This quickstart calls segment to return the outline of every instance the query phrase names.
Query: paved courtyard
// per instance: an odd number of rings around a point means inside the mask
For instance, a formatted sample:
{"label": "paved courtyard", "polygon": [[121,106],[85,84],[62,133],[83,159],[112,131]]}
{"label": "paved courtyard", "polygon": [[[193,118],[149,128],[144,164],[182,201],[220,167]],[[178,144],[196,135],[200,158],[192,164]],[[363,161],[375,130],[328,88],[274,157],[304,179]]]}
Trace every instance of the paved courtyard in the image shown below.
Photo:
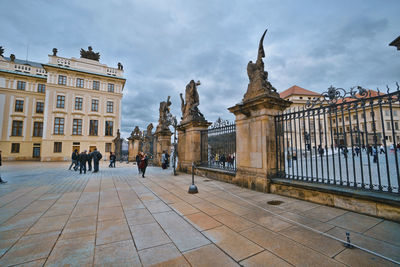
{"label": "paved courtyard", "polygon": [[[0,266],[153,266],[292,266],[396,266],[392,262],[355,248],[351,249],[345,248],[341,242],[311,230],[315,230],[345,240],[345,232],[351,232],[351,242],[400,262],[400,224],[347,211],[271,194],[266,194],[196,176],[199,193],[193,196],[187,193],[191,177],[183,173],[173,177],[170,171],[151,166],[145,179],[141,178],[132,164],[121,163],[114,169],[109,169],[103,162],[100,172],[81,175],[77,172],[67,170],[69,163],[6,162],[0,171],[8,183],[0,186]],[[280,205],[275,206],[267,203],[272,200],[283,201]]]}

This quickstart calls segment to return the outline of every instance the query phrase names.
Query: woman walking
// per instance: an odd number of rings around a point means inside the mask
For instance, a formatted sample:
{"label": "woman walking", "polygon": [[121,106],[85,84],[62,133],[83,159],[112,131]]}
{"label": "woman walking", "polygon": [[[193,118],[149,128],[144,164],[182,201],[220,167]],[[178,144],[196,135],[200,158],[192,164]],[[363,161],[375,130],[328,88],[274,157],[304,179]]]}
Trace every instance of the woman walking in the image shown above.
{"label": "woman walking", "polygon": [[142,153],[141,156],[141,160],[139,164],[139,167],[142,173],[142,178],[145,178],[145,173],[148,163],[148,158],[146,154]]}

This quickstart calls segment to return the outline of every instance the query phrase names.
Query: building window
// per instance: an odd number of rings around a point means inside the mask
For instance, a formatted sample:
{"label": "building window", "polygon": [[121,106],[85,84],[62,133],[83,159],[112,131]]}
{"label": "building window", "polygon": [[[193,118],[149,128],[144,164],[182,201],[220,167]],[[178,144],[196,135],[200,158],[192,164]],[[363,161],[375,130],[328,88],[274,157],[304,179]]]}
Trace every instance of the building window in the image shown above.
{"label": "building window", "polygon": [[111,152],[111,145],[113,144],[109,143],[105,143],[105,152]]}
{"label": "building window", "polygon": [[22,81],[18,81],[17,84],[17,89],[20,90],[25,90],[26,86],[26,82]]}
{"label": "building window", "polygon": [[113,113],[113,102],[111,101],[107,101],[107,112],[109,113]]}
{"label": "building window", "polygon": [[114,92],[114,84],[109,83],[108,86],[108,92]]}
{"label": "building window", "polygon": [[90,135],[97,136],[98,134],[98,120],[90,120],[89,136]]}
{"label": "building window", "polygon": [[83,98],[79,97],[76,97],[75,100],[75,110],[82,110],[82,108]]}
{"label": "building window", "polygon": [[389,110],[385,110],[385,116],[389,116],[390,114],[389,115]]}
{"label": "building window", "polygon": [[44,111],[44,102],[36,102],[36,113],[43,113]]}
{"label": "building window", "polygon": [[64,108],[65,104],[65,96],[61,95],[57,95],[57,100],[56,107],[59,108]]}
{"label": "building window", "polygon": [[112,136],[113,134],[113,121],[106,121],[105,124],[105,136]]}
{"label": "building window", "polygon": [[38,84],[38,90],[37,88],[38,92],[39,93],[45,93],[45,84]]}
{"label": "building window", "polygon": [[340,118],[338,118],[338,122],[342,122],[342,119]]}
{"label": "building window", "polygon": [[54,148],[53,152],[56,153],[61,153],[62,151],[62,142],[54,142]]}
{"label": "building window", "polygon": [[395,130],[399,130],[399,126],[398,122],[394,122]]}
{"label": "building window", "polygon": [[391,122],[388,121],[386,122],[387,130],[391,130]]}
{"label": "building window", "polygon": [[43,122],[34,122],[34,127],[33,136],[38,137],[42,137],[43,131]]}
{"label": "building window", "polygon": [[76,87],[83,88],[84,86],[84,79],[80,78],[77,78],[76,81]]}
{"label": "building window", "polygon": [[96,111],[96,112],[98,111],[98,107],[99,101],[100,100],[92,99],[92,102],[91,111]]}
{"label": "building window", "polygon": [[66,85],[66,83],[67,77],[63,75],[59,75],[58,80],[58,84],[62,85]]}
{"label": "building window", "polygon": [[345,121],[348,121],[349,119],[349,117],[347,115],[345,118]]}
{"label": "building window", "polygon": [[64,134],[64,118],[60,118],[56,117],[54,123],[54,134],[59,135]]}
{"label": "building window", "polygon": [[353,115],[353,120],[357,120],[357,115]]}
{"label": "building window", "polygon": [[24,101],[22,100],[16,100],[15,105],[15,112],[23,112],[23,107]]}
{"label": "building window", "polygon": [[393,116],[397,116],[397,110],[393,110]]}
{"label": "building window", "polygon": [[24,121],[15,121],[15,119],[12,123],[12,131],[11,135],[14,136],[22,136],[23,122]]}
{"label": "building window", "polygon": [[11,153],[19,153],[20,149],[20,143],[12,143],[11,149]]}
{"label": "building window", "polygon": [[303,97],[299,97],[299,99],[303,99]]}
{"label": "building window", "polygon": [[73,133],[71,134],[76,135],[81,135],[82,133],[82,119],[73,119]]}
{"label": "building window", "polygon": [[100,82],[98,81],[93,81],[93,90],[99,90],[100,86]]}

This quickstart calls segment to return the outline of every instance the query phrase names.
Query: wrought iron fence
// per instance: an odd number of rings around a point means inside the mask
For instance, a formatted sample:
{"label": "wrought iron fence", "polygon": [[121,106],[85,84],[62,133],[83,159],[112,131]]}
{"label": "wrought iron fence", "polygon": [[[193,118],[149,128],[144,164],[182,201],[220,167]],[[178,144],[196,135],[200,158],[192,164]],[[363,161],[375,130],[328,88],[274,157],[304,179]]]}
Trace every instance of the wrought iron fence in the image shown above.
{"label": "wrought iron fence", "polygon": [[236,125],[232,123],[218,119],[210,128],[201,132],[201,166],[218,169],[221,169],[229,171],[236,171]]}
{"label": "wrought iron fence", "polygon": [[397,83],[397,91],[384,93],[379,91],[367,90],[361,87],[354,87],[348,92],[343,89],[331,87],[319,97],[309,101],[304,108],[293,109],[275,117],[277,152],[277,175],[284,178],[344,186],[361,189],[374,190],[385,192],[399,193],[400,175],[399,161],[400,153],[400,91]]}

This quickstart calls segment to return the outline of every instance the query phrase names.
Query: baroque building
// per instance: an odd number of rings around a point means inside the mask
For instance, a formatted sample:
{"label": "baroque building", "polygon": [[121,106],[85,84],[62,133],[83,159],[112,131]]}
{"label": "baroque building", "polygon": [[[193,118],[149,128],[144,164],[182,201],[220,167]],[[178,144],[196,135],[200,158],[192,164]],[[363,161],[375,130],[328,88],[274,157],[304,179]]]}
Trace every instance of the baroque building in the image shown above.
{"label": "baroque building", "polygon": [[53,49],[53,54],[49,56],[49,63],[40,63],[16,59],[14,55],[5,58],[0,53],[0,148],[4,160],[28,160],[57,161],[70,160],[71,154],[74,149],[80,151],[97,149],[102,153],[113,151],[113,140],[121,124],[121,101],[126,80],[123,76],[123,67],[119,62],[117,68],[110,67],[99,62],[100,54],[95,52],[94,54],[90,46],[88,51],[81,49],[81,58],[66,58],[57,56],[57,49]]}

